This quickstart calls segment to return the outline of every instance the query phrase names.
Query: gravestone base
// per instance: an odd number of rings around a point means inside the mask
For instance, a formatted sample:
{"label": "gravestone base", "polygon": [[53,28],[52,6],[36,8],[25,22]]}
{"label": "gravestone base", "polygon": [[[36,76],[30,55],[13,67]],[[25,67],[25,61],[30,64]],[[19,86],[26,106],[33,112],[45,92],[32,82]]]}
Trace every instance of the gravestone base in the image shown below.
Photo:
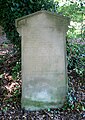
{"label": "gravestone base", "polygon": [[[27,110],[31,110],[32,111],[36,110],[40,110],[52,108],[59,108],[63,106],[64,101],[60,102],[60,99],[58,103],[58,100],[57,103],[51,102],[52,103],[46,102],[42,102],[34,101],[24,98],[22,100],[22,108],[25,108]],[[29,107],[28,108],[28,106],[29,106]]]}

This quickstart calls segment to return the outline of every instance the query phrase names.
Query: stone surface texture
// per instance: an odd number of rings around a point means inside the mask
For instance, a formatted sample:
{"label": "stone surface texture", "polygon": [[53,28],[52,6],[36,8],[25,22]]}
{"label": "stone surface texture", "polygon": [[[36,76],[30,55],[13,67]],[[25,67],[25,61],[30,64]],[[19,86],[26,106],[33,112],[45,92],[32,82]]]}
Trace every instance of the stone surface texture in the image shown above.
{"label": "stone surface texture", "polygon": [[34,13],[18,19],[16,21],[16,25],[17,29],[20,34],[22,38],[22,107],[25,107],[25,109],[34,110],[49,108],[61,107],[63,104],[65,100],[67,92],[68,87],[67,86],[67,79],[66,60],[66,43],[65,38],[69,23],[69,19],[65,17],[52,13],[45,11],[41,11]]}

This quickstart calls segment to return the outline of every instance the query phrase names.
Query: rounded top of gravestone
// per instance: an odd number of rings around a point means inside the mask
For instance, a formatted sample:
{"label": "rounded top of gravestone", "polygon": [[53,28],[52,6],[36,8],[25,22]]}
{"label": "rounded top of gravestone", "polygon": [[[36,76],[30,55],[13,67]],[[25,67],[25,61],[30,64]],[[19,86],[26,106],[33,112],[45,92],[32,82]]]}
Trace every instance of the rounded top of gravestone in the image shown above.
{"label": "rounded top of gravestone", "polygon": [[48,15],[53,16],[56,18],[58,18],[64,21],[62,22],[68,25],[69,25],[69,23],[70,19],[68,17],[61,15],[57,13],[50,12],[45,10],[40,10],[42,11],[38,11],[34,13],[24,16],[15,20],[15,23],[16,27],[20,27],[18,26],[23,25],[27,22],[25,20],[29,18],[30,17],[36,16],[37,15],[44,14]]}

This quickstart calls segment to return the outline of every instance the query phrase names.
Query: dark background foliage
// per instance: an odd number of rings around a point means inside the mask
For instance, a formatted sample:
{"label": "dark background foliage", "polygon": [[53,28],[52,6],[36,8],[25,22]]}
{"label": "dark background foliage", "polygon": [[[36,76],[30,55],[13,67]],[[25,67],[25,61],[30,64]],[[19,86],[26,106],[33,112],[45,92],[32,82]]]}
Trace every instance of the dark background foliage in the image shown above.
{"label": "dark background foliage", "polygon": [[3,27],[8,39],[15,45],[16,48],[20,50],[21,46],[21,42],[20,42],[21,40],[18,33],[17,33],[15,25],[15,19],[17,19],[18,18],[29,14],[43,9],[51,11],[55,11],[58,4],[54,4],[53,0],[0,0],[0,23]]}

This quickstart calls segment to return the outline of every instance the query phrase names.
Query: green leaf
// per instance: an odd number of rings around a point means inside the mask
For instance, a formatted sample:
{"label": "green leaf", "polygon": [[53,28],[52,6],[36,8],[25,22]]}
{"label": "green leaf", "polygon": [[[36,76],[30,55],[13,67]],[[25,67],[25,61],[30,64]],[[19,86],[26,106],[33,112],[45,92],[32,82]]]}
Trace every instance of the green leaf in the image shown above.
{"label": "green leaf", "polygon": [[84,105],[83,107],[82,105],[82,110],[85,111]]}
{"label": "green leaf", "polygon": [[30,0],[31,3],[34,3],[33,0]]}
{"label": "green leaf", "polygon": [[3,74],[1,74],[0,77],[1,79],[3,76]]}
{"label": "green leaf", "polygon": [[48,112],[50,112],[50,108],[48,108]]}

